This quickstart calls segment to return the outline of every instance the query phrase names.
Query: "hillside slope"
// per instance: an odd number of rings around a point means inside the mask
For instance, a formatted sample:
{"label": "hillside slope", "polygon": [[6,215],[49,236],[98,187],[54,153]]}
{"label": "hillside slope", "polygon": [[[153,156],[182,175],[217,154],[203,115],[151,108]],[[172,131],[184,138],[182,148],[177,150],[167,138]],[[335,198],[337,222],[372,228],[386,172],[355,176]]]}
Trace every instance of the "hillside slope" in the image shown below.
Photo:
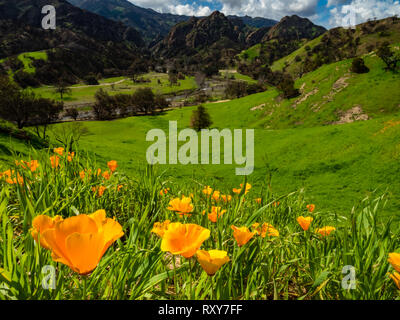
{"label": "hillside slope", "polygon": [[[75,82],[77,78],[83,77],[91,73],[104,73],[107,69],[124,70],[139,56],[144,44],[140,35],[134,28],[125,26],[120,22],[116,22],[73,6],[64,0],[23,0],[16,2],[12,0],[0,0],[0,58],[8,57],[25,52],[33,52],[45,50],[49,50],[47,60],[40,60],[38,67],[39,71],[38,79],[43,83],[55,83],[62,75],[65,81]],[[57,11],[57,21],[56,30],[44,30],[41,26],[41,20],[43,16],[41,12],[42,7],[49,4],[54,5]]]}
{"label": "hillside slope", "polygon": [[[187,21],[192,17],[183,15],[178,15],[167,13],[159,13],[154,10],[137,6],[126,0],[69,0],[70,3],[81,8],[98,14],[113,20],[121,21],[125,24],[133,27],[141,33],[150,47],[165,37],[173,26],[181,22]],[[240,17],[231,15],[227,18],[231,20],[241,19],[245,25],[257,28],[276,25],[277,21],[260,17],[254,18],[248,16]]]}

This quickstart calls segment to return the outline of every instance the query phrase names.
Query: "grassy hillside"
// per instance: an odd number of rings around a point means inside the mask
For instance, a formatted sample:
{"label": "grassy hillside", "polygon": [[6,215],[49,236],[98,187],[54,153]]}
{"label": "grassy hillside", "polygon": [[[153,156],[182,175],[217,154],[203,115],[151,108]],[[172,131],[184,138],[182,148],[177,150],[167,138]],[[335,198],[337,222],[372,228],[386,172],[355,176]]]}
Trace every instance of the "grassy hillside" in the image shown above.
{"label": "grassy hillside", "polygon": [[272,71],[283,70],[297,77],[303,73],[304,64],[307,59],[316,62],[318,55],[318,46],[321,46],[323,41],[327,45],[336,56],[336,59],[341,60],[345,57],[358,56],[363,56],[370,53],[378,47],[382,43],[386,41],[390,43],[395,50],[399,50],[400,36],[400,19],[387,18],[379,21],[371,21],[357,26],[355,30],[349,30],[341,28],[333,29],[321,36],[313,40],[306,43],[300,48],[287,56],[274,62],[271,67]]}
{"label": "grassy hillside", "polygon": [[[324,66],[296,81],[296,85],[303,92],[300,97],[289,100],[280,100],[278,91],[272,88],[265,92],[222,103],[211,103],[206,105],[213,121],[213,128],[255,128],[255,153],[256,171],[250,178],[257,189],[258,181],[265,181],[267,176],[272,175],[272,189],[280,194],[305,187],[310,198],[324,209],[348,212],[353,205],[376,188],[382,193],[387,189],[393,193],[394,200],[387,209],[386,213],[396,213],[395,209],[400,203],[399,195],[400,185],[396,178],[399,172],[400,140],[400,91],[400,75],[384,71],[382,61],[372,54],[365,57],[366,64],[370,69],[369,73],[360,75],[349,73],[351,59]],[[81,148],[97,155],[100,162],[114,157],[127,172],[134,173],[145,162],[146,150],[152,144],[146,141],[146,133],[152,128],[162,128],[168,133],[168,121],[177,120],[180,129],[188,127],[194,106],[174,110],[158,116],[135,117],[107,122],[88,122],[82,123],[90,133],[80,141]],[[241,182],[243,178],[235,176],[235,165],[219,165],[185,166],[177,165],[164,167],[175,179],[187,179],[191,177],[197,181],[214,185],[228,193],[231,187]],[[66,125],[58,124],[54,128]]]}
{"label": "grassy hillside", "polygon": [[[400,169],[400,132],[399,127],[400,113],[369,121],[333,126],[279,130],[255,129],[255,160],[256,170],[249,178],[256,188],[272,174],[272,187],[275,192],[281,194],[305,187],[309,198],[321,208],[339,212],[347,212],[366,195],[378,188],[380,193],[388,189],[393,193],[394,200],[387,209],[387,213],[395,213],[400,201],[398,192],[400,185],[397,176]],[[168,133],[168,121],[177,119],[179,128],[187,127],[193,107],[169,112],[163,116],[147,117],[136,117],[108,122],[88,122],[84,124],[89,131],[89,135],[84,137],[80,144],[81,148],[97,155],[101,162],[114,157],[126,171],[133,173],[145,162],[146,149],[152,144],[145,140],[147,131],[153,128],[162,128]],[[216,186],[224,192],[230,192],[230,186],[242,183],[242,178],[235,175],[235,165],[176,165],[163,167],[176,179],[192,179]],[[228,106],[234,111],[235,104],[221,104],[207,105],[216,128],[238,128],[246,126],[246,122],[254,119],[244,117],[231,123],[232,117],[221,117]],[[267,94],[251,96],[252,102],[248,102],[247,107],[259,103]],[[245,104],[243,98],[236,106]]]}

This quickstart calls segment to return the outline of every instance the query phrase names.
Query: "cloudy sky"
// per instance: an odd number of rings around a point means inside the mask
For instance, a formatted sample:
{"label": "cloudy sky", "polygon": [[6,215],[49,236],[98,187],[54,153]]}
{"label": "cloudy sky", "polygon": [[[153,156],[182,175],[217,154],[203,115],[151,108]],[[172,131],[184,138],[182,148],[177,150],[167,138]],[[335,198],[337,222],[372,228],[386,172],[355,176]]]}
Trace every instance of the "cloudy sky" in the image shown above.
{"label": "cloudy sky", "polygon": [[151,8],[159,12],[186,15],[204,16],[209,14],[215,10],[218,10],[226,14],[230,14],[242,16],[247,15],[254,17],[262,17],[280,20],[283,16],[295,14],[303,17],[307,17],[315,23],[322,25],[328,28],[352,24],[357,24],[375,18],[383,18],[397,14],[400,16],[400,0],[128,0],[139,6],[147,8]]}

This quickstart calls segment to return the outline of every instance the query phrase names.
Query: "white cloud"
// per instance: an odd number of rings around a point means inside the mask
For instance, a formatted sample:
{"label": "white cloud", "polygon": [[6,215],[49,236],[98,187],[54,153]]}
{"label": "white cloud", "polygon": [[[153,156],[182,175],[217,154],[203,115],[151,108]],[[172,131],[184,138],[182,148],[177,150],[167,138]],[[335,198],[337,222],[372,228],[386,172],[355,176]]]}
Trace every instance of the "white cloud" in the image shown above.
{"label": "white cloud", "polygon": [[340,7],[336,7],[330,10],[330,18],[329,22],[331,27],[341,26],[348,25],[347,22],[348,21],[346,17],[353,16],[354,24],[359,24],[373,18],[381,19],[392,16],[396,14],[400,15],[400,1],[396,1],[368,0],[352,0],[349,4],[343,5]]}
{"label": "white cloud", "polygon": [[316,15],[316,11],[319,0],[220,0],[223,6],[221,11],[227,14],[233,14],[241,16],[246,15],[256,17],[260,16],[279,20],[284,16],[296,14],[305,17],[311,17]]}
{"label": "white cloud", "polygon": [[198,6],[195,2],[191,4],[181,4],[181,1],[177,0],[128,0],[138,6],[145,8],[150,8],[156,11],[163,13],[169,13],[181,15],[194,16],[205,16],[211,14],[212,10],[207,6]]}
{"label": "white cloud", "polygon": [[196,6],[187,4],[185,5],[170,5],[169,8],[169,12],[174,14],[190,16],[206,16],[211,15],[212,11],[209,7],[205,6]]}

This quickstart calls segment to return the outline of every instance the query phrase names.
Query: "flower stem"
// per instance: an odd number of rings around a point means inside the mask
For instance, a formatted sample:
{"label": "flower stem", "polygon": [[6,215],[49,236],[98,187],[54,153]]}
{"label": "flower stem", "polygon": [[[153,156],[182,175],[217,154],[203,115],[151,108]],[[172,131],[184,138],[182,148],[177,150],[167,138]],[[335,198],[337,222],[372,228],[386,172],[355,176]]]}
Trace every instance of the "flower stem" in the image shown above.
{"label": "flower stem", "polygon": [[190,300],[194,300],[193,296],[192,287],[192,265],[191,260],[192,260],[190,257],[189,262],[189,273],[190,271],[189,278],[190,283],[189,290],[190,288],[189,295],[190,295],[189,298]]}
{"label": "flower stem", "polygon": [[83,293],[82,300],[87,300],[86,292],[87,290],[87,276],[83,276],[82,281],[83,279]]}

